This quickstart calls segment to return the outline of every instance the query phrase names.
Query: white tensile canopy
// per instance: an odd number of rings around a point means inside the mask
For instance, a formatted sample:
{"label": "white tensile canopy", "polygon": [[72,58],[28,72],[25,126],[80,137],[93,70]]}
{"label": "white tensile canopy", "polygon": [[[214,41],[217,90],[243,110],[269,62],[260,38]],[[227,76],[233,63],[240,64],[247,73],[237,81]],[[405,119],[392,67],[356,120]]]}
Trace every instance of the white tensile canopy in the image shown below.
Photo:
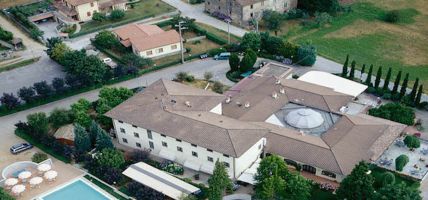
{"label": "white tensile canopy", "polygon": [[21,184],[13,186],[11,191],[13,192],[11,193],[18,194],[19,194],[25,191],[26,187],[24,185]]}
{"label": "white tensile canopy", "polygon": [[17,184],[18,183],[18,179],[14,178],[10,178],[6,179],[6,180],[4,184],[7,186],[12,186]]}
{"label": "white tensile canopy", "polygon": [[37,185],[43,182],[43,178],[39,177],[34,177],[30,179],[29,183],[32,185]]}
{"label": "white tensile canopy", "polygon": [[29,171],[23,171],[19,173],[18,176],[19,179],[26,179],[30,177],[31,177],[32,173]]}
{"label": "white tensile canopy", "polygon": [[51,170],[52,166],[51,168],[51,165],[44,163],[39,165],[38,164],[37,168],[39,171],[44,172]]}
{"label": "white tensile canopy", "polygon": [[285,121],[290,125],[297,128],[306,129],[315,128],[323,124],[324,123],[324,119],[319,112],[317,112],[311,109],[306,108],[302,108],[300,109],[294,110],[288,113],[285,118],[286,118]]}
{"label": "white tensile canopy", "polygon": [[44,178],[49,180],[54,179],[57,177],[58,173],[56,171],[50,170],[52,171],[49,171],[44,174]]}
{"label": "white tensile canopy", "polygon": [[343,78],[326,72],[318,71],[309,71],[298,78],[298,80],[330,88],[337,92],[349,95],[355,97],[359,96],[362,93],[367,89],[367,86],[348,79]]}
{"label": "white tensile canopy", "polygon": [[173,199],[180,199],[184,193],[186,195],[193,194],[201,190],[200,189],[171,175],[161,170],[155,168],[142,162],[134,164],[127,168],[123,173],[126,176],[136,181],[157,191]]}
{"label": "white tensile canopy", "polygon": [[255,176],[257,172],[257,168],[259,167],[261,159],[259,157],[250,167],[241,174],[242,175],[238,177],[238,180],[253,185],[256,183],[254,179],[254,175]]}

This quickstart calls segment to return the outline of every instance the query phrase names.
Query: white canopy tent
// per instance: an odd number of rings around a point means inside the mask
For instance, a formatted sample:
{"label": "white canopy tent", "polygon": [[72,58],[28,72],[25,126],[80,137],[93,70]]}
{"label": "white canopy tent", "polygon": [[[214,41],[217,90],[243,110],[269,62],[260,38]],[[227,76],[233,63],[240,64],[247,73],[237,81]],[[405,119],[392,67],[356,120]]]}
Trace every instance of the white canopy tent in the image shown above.
{"label": "white canopy tent", "polygon": [[201,165],[202,164],[196,161],[188,160],[186,160],[183,165],[185,167],[196,171],[200,171]]}
{"label": "white canopy tent", "polygon": [[48,180],[52,180],[56,178],[58,174],[56,171],[52,170],[50,171],[49,171],[44,174],[44,178]]}
{"label": "white canopy tent", "polygon": [[31,177],[32,173],[29,171],[23,171],[19,173],[18,176],[19,179],[23,179],[23,180],[28,178]]}
{"label": "white canopy tent", "polygon": [[367,89],[367,86],[348,79],[343,78],[326,72],[318,71],[309,71],[298,78],[298,80],[330,88],[337,92],[349,95],[355,97],[359,96],[362,93]]}
{"label": "white canopy tent", "polygon": [[165,172],[155,168],[142,162],[134,164],[127,168],[123,173],[126,176],[134,180],[155,190],[173,199],[179,199],[183,194],[187,195],[196,193],[200,191],[200,189],[173,176]]}
{"label": "white canopy tent", "polygon": [[26,187],[24,185],[20,184],[13,186],[11,192],[16,195],[20,195],[21,193],[25,191]]}
{"label": "white canopy tent", "polygon": [[32,185],[38,185],[42,183],[43,182],[43,178],[39,177],[35,177],[31,178],[29,182],[31,186]]}
{"label": "white canopy tent", "polygon": [[171,161],[175,161],[176,158],[175,154],[167,150],[163,149],[159,152],[159,156],[163,158]]}
{"label": "white canopy tent", "polygon": [[51,170],[51,165],[44,163],[39,165],[38,164],[37,169],[41,172],[46,172],[50,170]]}
{"label": "white canopy tent", "polygon": [[6,187],[7,186],[12,186],[17,184],[18,183],[18,179],[14,178],[10,178],[6,179],[4,183]]}

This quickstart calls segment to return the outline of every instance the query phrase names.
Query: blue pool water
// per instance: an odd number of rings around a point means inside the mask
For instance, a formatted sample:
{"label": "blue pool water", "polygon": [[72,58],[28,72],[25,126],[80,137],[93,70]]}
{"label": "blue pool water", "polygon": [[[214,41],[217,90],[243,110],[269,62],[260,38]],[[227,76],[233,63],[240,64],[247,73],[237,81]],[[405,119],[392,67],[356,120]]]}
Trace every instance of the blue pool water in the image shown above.
{"label": "blue pool water", "polygon": [[109,200],[109,198],[108,198],[81,180],[78,180],[48,195],[43,197],[42,199],[45,200]]}

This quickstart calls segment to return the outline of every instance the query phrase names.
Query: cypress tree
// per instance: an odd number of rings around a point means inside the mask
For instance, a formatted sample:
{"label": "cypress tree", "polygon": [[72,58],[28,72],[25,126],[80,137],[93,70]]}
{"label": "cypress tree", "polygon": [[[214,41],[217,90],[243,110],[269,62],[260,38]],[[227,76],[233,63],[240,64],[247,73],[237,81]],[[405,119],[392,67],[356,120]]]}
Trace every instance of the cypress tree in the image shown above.
{"label": "cypress tree", "polygon": [[373,69],[373,65],[370,65],[368,74],[367,75],[365,83],[366,81],[366,85],[370,86],[371,84],[372,73]]}
{"label": "cypress tree", "polygon": [[417,95],[414,103],[415,103],[416,106],[420,103],[422,94],[423,94],[423,87],[422,83],[419,87]]}
{"label": "cypress tree", "polygon": [[412,90],[410,94],[410,99],[411,101],[415,101],[415,98],[416,96],[419,83],[419,78],[416,78],[416,80],[413,86]]}
{"label": "cypress tree", "polygon": [[346,58],[345,62],[343,66],[342,73],[342,77],[346,77],[348,73],[348,67],[349,57],[349,53]]}
{"label": "cypress tree", "polygon": [[349,79],[353,80],[354,78],[356,63],[355,61],[352,61],[351,66],[351,71],[350,72]]}
{"label": "cypress tree", "polygon": [[399,71],[397,75],[395,80],[394,85],[392,92],[392,95],[395,95],[397,93],[399,84],[400,84],[402,71]]}
{"label": "cypress tree", "polygon": [[365,72],[366,65],[364,64],[363,63],[360,75],[360,79],[362,79],[362,76]]}
{"label": "cypress tree", "polygon": [[377,90],[379,87],[379,86],[382,74],[382,67],[379,67],[376,75],[375,84],[374,86]]}
{"label": "cypress tree", "polygon": [[406,73],[405,77],[402,84],[400,91],[399,99],[402,99],[406,93],[407,86],[409,77],[409,73]]}
{"label": "cypress tree", "polygon": [[393,69],[389,68],[385,79],[384,81],[383,90],[385,90],[385,91],[389,89],[390,88],[388,88],[391,77],[392,70]]}

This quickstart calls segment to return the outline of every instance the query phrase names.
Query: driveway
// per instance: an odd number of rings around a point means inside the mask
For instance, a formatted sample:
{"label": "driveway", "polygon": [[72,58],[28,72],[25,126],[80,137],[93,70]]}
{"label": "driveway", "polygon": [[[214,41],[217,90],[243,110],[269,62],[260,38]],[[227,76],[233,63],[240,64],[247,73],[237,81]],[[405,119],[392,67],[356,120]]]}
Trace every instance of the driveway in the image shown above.
{"label": "driveway", "polygon": [[44,32],[43,36],[45,39],[55,37],[59,37],[57,30],[56,32],[56,27],[59,25],[58,22],[52,21],[49,21],[45,22],[41,22],[38,24],[37,25],[38,28]]}

